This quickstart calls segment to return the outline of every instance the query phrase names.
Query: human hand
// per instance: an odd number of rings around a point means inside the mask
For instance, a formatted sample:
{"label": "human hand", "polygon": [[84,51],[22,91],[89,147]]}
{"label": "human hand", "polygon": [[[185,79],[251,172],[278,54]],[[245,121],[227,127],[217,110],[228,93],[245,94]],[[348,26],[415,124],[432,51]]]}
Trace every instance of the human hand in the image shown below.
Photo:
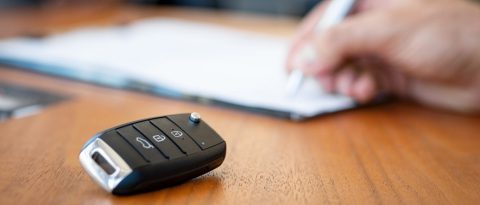
{"label": "human hand", "polygon": [[[380,92],[391,93],[401,97],[412,99],[431,106],[466,112],[480,112],[480,7],[468,1],[420,0],[360,0],[354,13],[342,22],[318,34],[312,32],[315,23],[320,18],[326,3],[322,3],[306,18],[293,42],[287,61],[287,69],[300,68],[305,73],[318,79],[327,91],[336,92],[350,96],[362,103],[369,101]],[[314,44],[316,51],[316,57],[313,61],[305,62],[295,58],[304,45],[309,43]]]}

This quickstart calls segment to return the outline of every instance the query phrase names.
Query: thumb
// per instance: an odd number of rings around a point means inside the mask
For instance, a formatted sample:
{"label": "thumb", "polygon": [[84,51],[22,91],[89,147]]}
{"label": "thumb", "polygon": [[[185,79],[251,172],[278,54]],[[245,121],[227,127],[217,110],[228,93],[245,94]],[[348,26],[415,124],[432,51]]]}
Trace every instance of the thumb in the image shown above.
{"label": "thumb", "polygon": [[388,23],[385,13],[368,12],[359,14],[346,19],[342,22],[325,30],[314,38],[316,53],[316,58],[313,63],[314,66],[304,68],[304,72],[313,75],[324,74],[332,72],[351,58],[368,55],[380,55],[384,54],[383,50],[388,47],[389,41],[394,34],[392,24]]}

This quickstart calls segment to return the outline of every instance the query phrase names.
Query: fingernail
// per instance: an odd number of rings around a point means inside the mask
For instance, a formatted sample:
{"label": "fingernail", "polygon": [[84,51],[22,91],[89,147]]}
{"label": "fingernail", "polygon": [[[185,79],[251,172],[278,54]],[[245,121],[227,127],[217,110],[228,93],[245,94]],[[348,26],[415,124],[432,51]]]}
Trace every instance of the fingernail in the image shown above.
{"label": "fingernail", "polygon": [[363,104],[364,103],[366,103],[372,99],[375,94],[376,90],[375,89],[375,84],[371,76],[367,75],[363,74],[365,75],[360,76],[358,80],[355,83],[354,90],[353,90],[356,100]]}

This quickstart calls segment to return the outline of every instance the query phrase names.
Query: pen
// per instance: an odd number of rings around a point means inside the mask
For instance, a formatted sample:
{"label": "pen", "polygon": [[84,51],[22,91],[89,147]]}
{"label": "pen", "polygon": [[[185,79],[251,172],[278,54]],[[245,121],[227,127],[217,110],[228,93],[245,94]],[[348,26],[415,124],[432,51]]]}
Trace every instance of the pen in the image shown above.
{"label": "pen", "polygon": [[[348,14],[355,4],[355,0],[332,0],[327,7],[322,17],[316,24],[314,30],[315,33],[318,33],[342,21]],[[295,96],[302,85],[305,77],[301,70],[295,67],[290,74],[287,81],[286,92],[288,96]],[[299,54],[303,59],[311,59],[315,58],[315,52],[313,47],[308,45],[303,48]]]}

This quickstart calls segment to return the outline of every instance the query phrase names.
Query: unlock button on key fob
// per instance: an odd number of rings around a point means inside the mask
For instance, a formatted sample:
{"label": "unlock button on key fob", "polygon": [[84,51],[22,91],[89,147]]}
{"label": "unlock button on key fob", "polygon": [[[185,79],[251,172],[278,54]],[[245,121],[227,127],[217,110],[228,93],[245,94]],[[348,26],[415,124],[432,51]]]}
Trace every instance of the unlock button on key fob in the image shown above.
{"label": "unlock button on key fob", "polygon": [[184,155],[178,147],[159,130],[148,121],[144,121],[139,123],[134,124],[135,129],[136,128],[153,143],[168,159],[173,159],[178,158],[184,156]]}
{"label": "unlock button on key fob", "polygon": [[116,130],[118,131],[123,138],[129,142],[145,159],[146,161],[151,162],[165,161],[167,158],[162,155],[152,144],[151,142],[144,137],[141,133],[136,130],[131,126],[127,126]]}
{"label": "unlock button on key fob", "polygon": [[189,155],[200,151],[201,151],[198,144],[197,146],[194,141],[191,138],[186,132],[182,130],[167,118],[160,118],[152,120],[151,119],[151,123],[153,123],[156,127],[160,129],[172,140],[177,144],[182,151],[184,153]]}

